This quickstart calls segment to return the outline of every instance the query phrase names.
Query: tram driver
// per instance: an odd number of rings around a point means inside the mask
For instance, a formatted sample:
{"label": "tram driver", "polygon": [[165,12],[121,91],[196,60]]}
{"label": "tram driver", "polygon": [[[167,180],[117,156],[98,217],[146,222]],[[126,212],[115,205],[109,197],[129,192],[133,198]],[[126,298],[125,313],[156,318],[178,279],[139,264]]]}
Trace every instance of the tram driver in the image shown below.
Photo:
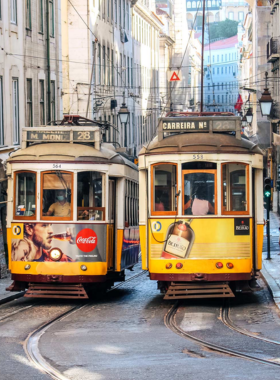
{"label": "tram driver", "polygon": [[58,190],[56,193],[57,202],[53,203],[49,208],[49,209],[46,213],[42,214],[46,216],[65,217],[70,217],[71,215],[71,205],[67,200],[66,190]]}

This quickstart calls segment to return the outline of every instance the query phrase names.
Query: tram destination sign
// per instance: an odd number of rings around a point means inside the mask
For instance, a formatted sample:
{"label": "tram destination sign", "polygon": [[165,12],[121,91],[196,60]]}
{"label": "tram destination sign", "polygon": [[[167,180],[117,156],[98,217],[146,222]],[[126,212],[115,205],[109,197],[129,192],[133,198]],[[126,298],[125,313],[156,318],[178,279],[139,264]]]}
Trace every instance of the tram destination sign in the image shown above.
{"label": "tram destination sign", "polygon": [[27,131],[27,141],[38,141],[61,142],[68,142],[72,141],[75,142],[90,141],[94,141],[94,131],[87,131],[89,130],[83,131],[75,131],[65,130],[66,131],[59,130],[51,130],[41,131],[36,130],[32,131]]}
{"label": "tram destination sign", "polygon": [[209,131],[209,121],[189,120],[178,120],[174,121],[174,118],[172,121],[162,120],[162,128],[163,132],[178,132],[197,131]]}

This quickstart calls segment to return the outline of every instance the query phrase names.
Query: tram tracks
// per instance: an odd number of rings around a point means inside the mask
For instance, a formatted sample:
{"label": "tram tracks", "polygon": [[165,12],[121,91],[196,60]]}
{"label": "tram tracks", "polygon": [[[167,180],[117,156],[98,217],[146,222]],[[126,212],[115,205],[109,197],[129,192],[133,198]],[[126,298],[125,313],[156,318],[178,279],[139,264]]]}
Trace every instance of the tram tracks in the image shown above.
{"label": "tram tracks", "polygon": [[[52,326],[56,323],[68,317],[72,314],[85,308],[90,306],[92,302],[88,302],[76,306],[54,318],[45,323],[30,334],[27,338],[24,343],[24,348],[27,355],[29,359],[37,369],[51,377],[56,380],[70,380],[65,376],[58,370],[49,364],[43,357],[40,352],[39,347],[39,343],[40,339],[45,332]],[[136,279],[148,272],[142,270],[141,272],[131,277],[125,281],[118,284],[114,286],[105,293],[111,292]]]}
{"label": "tram tracks", "polygon": [[[176,320],[176,316],[180,303],[176,302],[169,310],[165,316],[164,321],[165,325],[172,331],[178,335],[184,338],[192,341],[206,348],[210,349],[210,350],[248,360],[267,365],[275,367],[280,367],[280,363],[271,360],[262,359],[252,355],[248,354],[229,348],[213,343],[207,341],[194,336],[185,331],[178,326]],[[265,341],[269,343],[279,344],[279,342],[267,340]],[[226,316],[226,309],[225,311],[225,321],[230,324],[229,320]],[[233,330],[238,332],[242,331],[241,330],[245,332],[247,330],[240,329],[240,331],[237,329]],[[256,336],[252,335],[244,334],[256,338]],[[230,328],[233,328],[234,326],[232,323]]]}
{"label": "tram tracks", "polygon": [[230,308],[229,303],[227,300],[227,304],[222,306],[220,310],[220,314],[221,320],[224,324],[226,326],[232,330],[239,333],[252,338],[260,340],[267,343],[278,345],[280,346],[280,342],[272,339],[257,335],[245,329],[238,326],[231,320],[230,315]]}

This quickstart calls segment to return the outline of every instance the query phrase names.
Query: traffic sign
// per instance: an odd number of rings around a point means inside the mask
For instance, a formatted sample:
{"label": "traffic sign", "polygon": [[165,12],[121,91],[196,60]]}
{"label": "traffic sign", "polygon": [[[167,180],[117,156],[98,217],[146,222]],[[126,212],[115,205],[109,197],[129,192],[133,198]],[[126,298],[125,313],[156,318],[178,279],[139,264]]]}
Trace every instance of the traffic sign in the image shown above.
{"label": "traffic sign", "polygon": [[175,71],[171,72],[171,73],[169,81],[179,81],[181,80],[180,77],[181,76],[178,70],[177,72]]}

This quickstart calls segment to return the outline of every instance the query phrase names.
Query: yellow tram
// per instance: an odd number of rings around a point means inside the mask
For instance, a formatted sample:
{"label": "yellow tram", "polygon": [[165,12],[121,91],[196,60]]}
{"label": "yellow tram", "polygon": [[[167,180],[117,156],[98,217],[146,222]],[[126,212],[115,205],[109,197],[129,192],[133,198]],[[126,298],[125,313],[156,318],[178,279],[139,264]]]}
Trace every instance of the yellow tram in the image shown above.
{"label": "yellow tram", "polygon": [[139,227],[143,269],[149,269],[150,280],[157,280],[159,289],[165,294],[165,299],[174,298],[231,297],[235,290],[241,291],[254,286],[257,273],[261,268],[263,236],[263,158],[261,150],[246,138],[242,137],[240,119],[232,114],[217,114],[203,113],[198,116],[186,113],[174,113],[160,120],[157,137],[139,152],[139,182],[140,196]]}
{"label": "yellow tram", "polygon": [[8,188],[7,227],[9,250],[9,267],[14,281],[9,290],[28,289],[26,296],[35,297],[87,298],[87,290],[99,283],[109,287],[116,281],[124,281],[125,269],[131,268],[138,262],[139,244],[138,211],[138,169],[133,163],[117,152],[112,144],[101,142],[101,129],[97,122],[82,119],[78,116],[65,116],[62,125],[23,129],[22,149],[13,153],[7,162]]}

